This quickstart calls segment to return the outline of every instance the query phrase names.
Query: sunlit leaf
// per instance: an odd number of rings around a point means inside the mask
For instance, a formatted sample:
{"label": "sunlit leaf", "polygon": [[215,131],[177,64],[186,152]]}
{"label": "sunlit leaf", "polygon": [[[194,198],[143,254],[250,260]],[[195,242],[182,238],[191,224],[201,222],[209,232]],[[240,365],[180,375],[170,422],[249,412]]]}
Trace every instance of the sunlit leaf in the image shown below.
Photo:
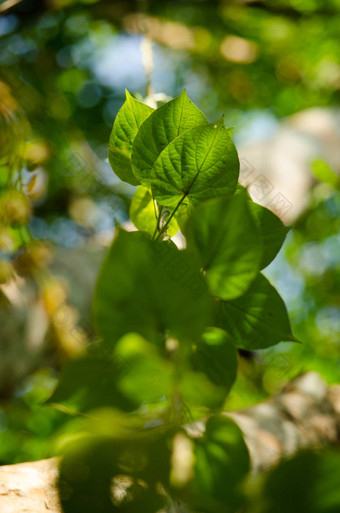
{"label": "sunlit leaf", "polygon": [[153,167],[151,177],[151,184],[154,195],[161,204],[174,207],[180,202],[187,198],[195,205],[203,200],[223,195],[233,194],[236,189],[239,171],[239,162],[236,149],[221,119],[220,123],[202,125],[185,132],[170,143],[160,155]]}
{"label": "sunlit leaf", "polygon": [[135,175],[142,184],[149,185],[151,176],[151,170],[160,153],[166,148],[168,144],[181,134],[189,129],[202,124],[207,123],[205,116],[188,98],[185,89],[181,95],[160,107],[143,123],[134,141],[132,151],[132,164]]}
{"label": "sunlit leaf", "polygon": [[132,97],[128,91],[126,91],[126,100],[116,117],[110,137],[109,150],[109,160],[112,168],[115,173],[120,179],[133,185],[138,185],[139,181],[132,172],[131,163],[131,151],[132,145],[139,128],[145,119],[155,110],[143,103],[138,101]]}
{"label": "sunlit leaf", "polygon": [[[153,199],[150,191],[147,187],[139,186],[131,201],[129,214],[132,221],[138,230],[144,231],[152,235],[154,234],[156,228],[157,222],[153,203]],[[172,218],[168,228],[167,233],[171,238],[180,229],[175,218]]]}

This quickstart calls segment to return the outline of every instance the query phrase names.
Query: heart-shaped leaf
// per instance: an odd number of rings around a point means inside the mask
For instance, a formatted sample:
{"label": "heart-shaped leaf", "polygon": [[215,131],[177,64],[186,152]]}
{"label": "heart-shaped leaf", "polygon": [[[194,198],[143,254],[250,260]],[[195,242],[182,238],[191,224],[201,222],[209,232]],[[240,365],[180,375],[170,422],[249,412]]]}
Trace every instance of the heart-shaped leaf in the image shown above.
{"label": "heart-shaped leaf", "polygon": [[134,174],[140,182],[145,185],[149,185],[151,176],[151,170],[160,153],[165,149],[168,144],[185,131],[199,125],[207,123],[205,116],[188,98],[185,89],[181,95],[160,107],[142,124],[134,141],[132,151],[132,163]]}
{"label": "heart-shaped leaf", "polygon": [[231,198],[221,198],[206,202],[194,209],[185,227],[185,233],[188,243],[188,249],[197,249],[202,267],[205,272],[212,294],[223,299],[233,299],[244,293],[255,278],[259,270],[262,249],[259,235],[256,228],[254,220],[249,210],[246,194],[241,193]]}
{"label": "heart-shaped leaf", "polygon": [[208,124],[199,126],[185,132],[170,143],[160,155],[153,167],[151,177],[151,185],[154,195],[160,204],[171,207],[175,207],[187,197],[193,204],[197,204],[203,200],[223,195],[233,194],[236,190],[239,171],[239,162],[236,149],[221,119],[218,124]]}
{"label": "heart-shaped leaf", "polygon": [[264,348],[274,345],[281,341],[298,341],[292,333],[287,311],[286,307],[281,297],[265,276],[260,273],[245,294],[240,297],[230,301],[218,301],[217,306],[216,325],[224,329],[232,338],[237,347],[249,350]]}
{"label": "heart-shaped leaf", "polygon": [[250,210],[255,220],[256,225],[262,241],[262,246],[263,250],[261,263],[260,266],[261,269],[267,267],[276,256],[280,250],[287,234],[289,230],[273,212],[266,208],[249,200]]}

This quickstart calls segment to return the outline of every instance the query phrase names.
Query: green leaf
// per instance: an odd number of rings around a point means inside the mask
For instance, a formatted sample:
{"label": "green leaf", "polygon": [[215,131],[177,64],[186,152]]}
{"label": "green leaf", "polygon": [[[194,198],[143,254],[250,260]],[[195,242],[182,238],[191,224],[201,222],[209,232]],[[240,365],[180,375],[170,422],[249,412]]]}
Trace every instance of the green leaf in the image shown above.
{"label": "green leaf", "polygon": [[135,402],[143,403],[151,403],[158,402],[164,396],[168,397],[170,393],[172,372],[173,372],[172,365],[165,358],[161,357],[155,346],[147,341],[137,334],[131,333],[122,337],[115,347],[114,354],[117,359],[125,362],[126,372],[119,379],[118,385],[121,392]]}
{"label": "green leaf", "polygon": [[245,294],[239,298],[229,301],[218,301],[216,304],[216,325],[225,330],[233,340],[237,347],[250,350],[265,348],[276,344],[281,341],[298,341],[292,333],[287,311],[284,303],[281,297],[264,275],[259,274]]}
{"label": "green leaf", "polygon": [[187,251],[179,251],[172,242],[153,242],[145,238],[142,233],[120,231],[109,251],[101,269],[97,283],[94,306],[95,319],[99,333],[108,344],[115,344],[120,337],[129,332],[137,332],[149,341],[164,341],[165,332],[174,337],[196,340],[210,321],[210,300],[206,285],[197,265]]}
{"label": "green leaf", "polygon": [[339,177],[334,170],[330,167],[328,163],[323,160],[319,159],[315,159],[311,164],[311,171],[314,176],[318,180],[322,183],[328,184],[335,189],[339,188],[340,182]]}
{"label": "green leaf", "polygon": [[[153,199],[150,191],[147,187],[139,186],[131,201],[129,214],[132,222],[133,222],[137,229],[153,235],[155,231],[157,223],[153,202]],[[169,225],[167,232],[171,238],[179,229],[176,219],[172,218]]]}
{"label": "green leaf", "polygon": [[133,173],[131,165],[131,154],[132,144],[135,138],[139,128],[144,121],[154,110],[149,106],[134,99],[126,89],[126,100],[116,117],[110,137],[109,150],[109,160],[112,168],[115,173],[120,179],[133,185],[137,185],[140,183]]}
{"label": "green leaf", "polygon": [[[59,495],[64,513],[91,513],[95,511],[99,513],[138,513],[142,511],[153,513],[164,509],[166,500],[164,493],[159,484],[168,485],[170,470],[170,454],[171,434],[164,429],[156,428],[137,433],[132,430],[127,431],[125,436],[98,435],[95,424],[94,429],[76,443],[71,443],[60,465],[58,481]],[[109,422],[106,414],[102,421],[109,429]],[[97,416],[97,424],[101,423],[101,418]],[[112,432],[116,431],[115,426],[112,422]]]}
{"label": "green leaf", "polygon": [[56,389],[48,401],[50,403],[62,404],[71,410],[84,412],[96,408],[108,406],[119,408],[123,410],[130,411],[136,408],[137,402],[127,398],[118,390],[117,383],[119,376],[125,372],[124,361],[113,358],[112,350],[108,350],[100,343],[94,350],[82,357],[68,362],[64,366],[58,385]]}
{"label": "green leaf", "polygon": [[239,171],[239,162],[236,149],[228,134],[222,120],[217,124],[210,124],[202,125],[187,131],[172,141],[159,156],[152,169],[151,184],[154,195],[160,203],[169,207],[174,207],[180,202],[187,198],[195,205],[203,200],[224,195],[233,194],[236,189]]}
{"label": "green leaf", "polygon": [[174,217],[176,218],[179,228],[184,234],[185,230],[186,224],[192,212],[195,207],[189,203],[188,199],[187,201],[183,201],[177,210]]}
{"label": "green leaf", "polygon": [[224,389],[224,401],[236,378],[237,372],[237,353],[234,345],[231,340],[223,330],[214,328],[210,328],[202,335],[202,340],[199,344],[195,345],[192,361],[193,369],[196,371],[204,372],[212,383]]}
{"label": "green leaf", "polygon": [[133,144],[132,153],[132,164],[134,173],[141,183],[145,185],[149,185],[151,176],[151,170],[160,153],[166,148],[166,146],[178,136],[189,129],[202,124],[207,123],[205,116],[188,98],[185,89],[181,95],[160,107],[146,120],[140,128]]}
{"label": "green leaf", "polygon": [[249,199],[250,210],[255,220],[256,226],[260,235],[262,242],[263,253],[260,268],[262,269],[269,265],[270,262],[274,259],[281,248],[287,234],[289,230],[275,214],[266,208],[256,203]]}
{"label": "green leaf", "polygon": [[237,357],[236,348],[223,330],[215,328],[209,328],[203,335],[200,341],[193,346],[191,357],[191,370],[184,368],[180,382],[180,391],[183,400],[190,408],[191,415],[195,418],[200,418],[213,410],[217,410],[221,409],[236,378],[237,370]]}
{"label": "green leaf", "polygon": [[253,218],[250,213],[246,195],[241,193],[232,198],[220,198],[204,203],[195,209],[186,226],[185,233],[188,243],[188,249],[197,249],[200,259],[201,266],[205,272],[212,294],[223,299],[234,299],[245,292],[258,273],[262,250],[261,242]]}
{"label": "green leaf", "polygon": [[205,372],[199,372],[198,370],[192,371],[188,369],[184,369],[179,385],[179,389],[183,403],[190,413],[190,419],[192,420],[201,418],[213,412],[211,411],[219,411],[223,405],[227,395],[223,386],[218,386],[211,381]]}
{"label": "green leaf", "polygon": [[[261,497],[255,497],[257,513],[299,513],[303,512],[314,513],[337,513],[340,509],[340,454],[336,451],[328,449],[321,452],[306,451],[301,452],[289,460],[282,462],[265,476],[263,476],[264,483]],[[250,504],[250,509],[254,505]]]}
{"label": "green leaf", "polygon": [[181,495],[190,505],[192,510],[197,510],[203,513],[232,513],[239,510],[242,500],[239,486],[249,471],[250,461],[248,450],[243,438],[242,432],[232,420],[224,416],[213,416],[207,421],[205,433],[202,438],[194,439],[196,460],[193,480],[185,490],[181,491]]}

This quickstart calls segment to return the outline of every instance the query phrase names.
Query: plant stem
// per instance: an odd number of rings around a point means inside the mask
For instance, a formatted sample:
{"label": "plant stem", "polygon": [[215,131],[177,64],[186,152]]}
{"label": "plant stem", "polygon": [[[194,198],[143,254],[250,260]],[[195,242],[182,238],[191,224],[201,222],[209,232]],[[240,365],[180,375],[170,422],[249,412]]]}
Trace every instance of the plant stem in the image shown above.
{"label": "plant stem", "polygon": [[163,212],[163,206],[160,206],[159,211],[157,218],[156,227],[153,235],[152,240],[155,240],[156,235],[160,228],[160,224]]}
{"label": "plant stem", "polygon": [[157,240],[161,237],[165,230],[168,228],[169,224],[177,211],[179,207],[180,207],[187,195],[187,193],[185,193],[173,211],[170,216],[166,223],[163,227],[159,233],[159,234],[156,239]]}
{"label": "plant stem", "polygon": [[157,219],[159,214],[159,210],[157,201],[154,197],[152,192],[153,203],[155,215],[156,220]]}

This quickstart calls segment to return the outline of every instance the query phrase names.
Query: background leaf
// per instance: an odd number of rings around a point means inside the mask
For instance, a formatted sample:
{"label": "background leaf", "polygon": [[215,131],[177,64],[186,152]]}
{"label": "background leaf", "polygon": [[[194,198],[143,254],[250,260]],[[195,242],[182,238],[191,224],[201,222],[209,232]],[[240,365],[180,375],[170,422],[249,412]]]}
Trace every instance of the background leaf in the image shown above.
{"label": "background leaf", "polygon": [[113,357],[112,350],[108,350],[101,345],[93,351],[78,359],[71,360],[65,364],[57,387],[48,402],[53,403],[62,404],[71,410],[80,411],[87,411],[96,408],[110,406],[121,409],[126,411],[130,411],[136,408],[137,402],[131,398],[127,399],[119,390],[117,386],[118,379],[125,371],[123,362]]}
{"label": "background leaf", "polygon": [[226,396],[229,392],[236,378],[237,370],[237,351],[231,340],[223,330],[214,328],[210,328],[203,334],[201,342],[195,346],[192,362],[194,370],[204,372],[208,377],[210,381],[216,385],[224,388]]}
{"label": "background leaf", "polygon": [[287,461],[282,462],[263,477],[264,484],[262,489],[263,497],[254,497],[254,503],[249,499],[249,509],[245,510],[254,513],[282,513],[286,512],[295,513],[307,512],[312,513],[337,513],[340,509],[340,455],[338,451],[328,449],[324,452],[303,451]]}
{"label": "background leaf", "polygon": [[223,330],[215,328],[209,328],[203,335],[198,343],[194,345],[190,357],[190,367],[185,368],[181,375],[180,385],[180,389],[184,403],[188,405],[192,418],[200,418],[205,415],[222,408],[229,392],[236,378],[237,370],[237,356],[236,349],[231,340]]}
{"label": "background leaf", "polygon": [[142,338],[139,334],[131,333],[124,336],[117,344],[113,353],[117,359],[125,363],[126,372],[119,377],[118,386],[123,394],[135,402],[144,403],[150,403],[159,402],[162,398],[169,397],[171,386],[171,381],[173,370],[169,361],[162,357],[156,347]]}
{"label": "background leaf", "polygon": [[137,332],[150,341],[164,341],[165,334],[185,339],[194,340],[200,335],[210,320],[210,300],[205,282],[196,263],[186,250],[180,252],[172,242],[153,242],[145,238],[142,233],[120,231],[109,251],[101,269],[97,283],[94,306],[95,320],[100,334],[108,344],[113,345],[122,336],[128,332]]}
{"label": "background leaf", "polygon": [[[94,428],[78,443],[72,443],[61,463],[58,484],[60,497],[64,513],[91,513],[95,511],[102,513],[139,513],[142,504],[144,510],[152,513],[158,511],[165,505],[165,496],[157,484],[161,482],[166,486],[169,479],[170,465],[169,433],[163,429],[144,430],[138,434],[132,431],[127,432],[125,436],[115,437],[111,435],[99,436]],[[108,420],[104,417],[102,421],[109,427]],[[116,429],[113,423],[112,432]],[[101,422],[100,416],[96,423]]]}
{"label": "background leaf", "polygon": [[205,433],[202,438],[194,439],[196,460],[193,479],[186,490],[182,491],[184,500],[187,499],[192,508],[203,513],[232,513],[240,508],[242,499],[239,487],[248,472],[250,463],[248,450],[244,441],[242,433],[238,427],[231,419],[221,416],[213,416],[207,421]]}

